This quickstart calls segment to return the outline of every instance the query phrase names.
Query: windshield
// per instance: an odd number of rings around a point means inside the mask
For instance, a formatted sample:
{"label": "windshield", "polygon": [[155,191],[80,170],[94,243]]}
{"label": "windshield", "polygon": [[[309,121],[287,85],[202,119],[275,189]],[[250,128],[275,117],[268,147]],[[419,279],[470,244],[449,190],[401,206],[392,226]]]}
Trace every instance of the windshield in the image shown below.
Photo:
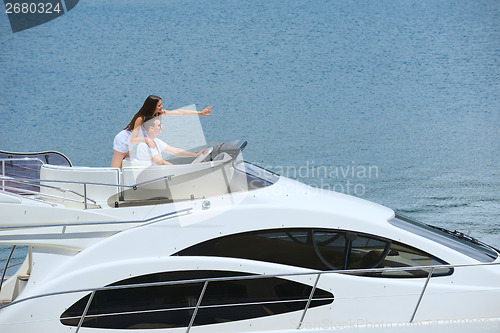
{"label": "windshield", "polygon": [[249,190],[268,186],[273,184],[279,179],[279,175],[272,172],[254,164],[245,161],[245,162],[235,163],[235,170],[240,172],[246,174],[248,185]]}
{"label": "windshield", "polygon": [[395,226],[439,243],[455,250],[479,261],[484,262],[492,262],[498,257],[498,253],[491,247],[477,240],[462,233],[421,223],[399,215],[395,215],[397,216],[388,222]]}

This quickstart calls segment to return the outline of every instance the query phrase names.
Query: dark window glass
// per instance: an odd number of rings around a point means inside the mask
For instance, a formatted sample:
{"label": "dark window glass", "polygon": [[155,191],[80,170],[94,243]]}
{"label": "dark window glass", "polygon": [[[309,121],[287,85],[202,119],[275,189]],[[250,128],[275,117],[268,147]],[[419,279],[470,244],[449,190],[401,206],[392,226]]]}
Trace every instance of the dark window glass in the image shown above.
{"label": "dark window glass", "polygon": [[314,249],[313,255],[318,256],[327,270],[345,269],[346,265],[347,242],[346,233],[337,231],[327,231],[315,230],[313,233],[312,246]]}
{"label": "dark window glass", "polygon": [[353,238],[350,246],[350,250],[348,259],[346,262],[346,269],[368,268],[383,267],[381,264],[386,257],[392,242],[383,239],[370,237],[355,233],[351,233]]}
{"label": "dark window glass", "polygon": [[[118,329],[146,329],[184,327],[188,326],[203,288],[203,282],[184,283],[169,285],[152,285],[139,287],[97,291],[83,323],[83,327]],[[303,310],[312,290],[311,286],[278,278],[260,278],[209,282],[199,308],[193,325],[203,325],[255,318],[294,311]],[[240,272],[214,271],[181,271],[146,275],[123,280],[109,286],[118,286],[211,278],[248,275]],[[77,326],[90,296],[86,295],[61,315],[61,322],[66,325]],[[316,288],[310,307],[325,305],[333,302],[333,294]]]}
{"label": "dark window glass", "polygon": [[[408,267],[438,265],[446,264],[445,262],[422,251],[391,240],[371,235],[341,230],[309,229],[280,229],[236,234],[213,239],[190,247],[177,253],[182,256],[212,256],[237,258],[262,261],[320,270],[362,269],[396,267]],[[417,269],[404,271],[364,272],[362,275],[376,277],[427,277],[430,269]],[[432,276],[448,275],[452,273],[453,269],[435,269]]]}

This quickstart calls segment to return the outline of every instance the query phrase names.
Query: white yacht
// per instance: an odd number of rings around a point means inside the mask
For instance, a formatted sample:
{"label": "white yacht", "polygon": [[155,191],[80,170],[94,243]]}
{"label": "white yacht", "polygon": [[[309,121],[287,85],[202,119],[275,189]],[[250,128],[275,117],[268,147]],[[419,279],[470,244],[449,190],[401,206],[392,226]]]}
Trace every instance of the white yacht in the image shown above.
{"label": "white yacht", "polygon": [[247,142],[233,141],[215,145],[192,163],[158,166],[128,160],[121,168],[75,167],[64,155],[54,152],[26,154],[0,152],[0,246],[24,246],[28,255],[9,275],[4,268],[0,288],[0,332],[90,332],[165,332],[354,332],[475,332],[479,330],[500,331],[500,262],[498,250],[464,234],[420,223],[399,215],[389,208],[358,198],[310,187],[243,161],[241,153]]}

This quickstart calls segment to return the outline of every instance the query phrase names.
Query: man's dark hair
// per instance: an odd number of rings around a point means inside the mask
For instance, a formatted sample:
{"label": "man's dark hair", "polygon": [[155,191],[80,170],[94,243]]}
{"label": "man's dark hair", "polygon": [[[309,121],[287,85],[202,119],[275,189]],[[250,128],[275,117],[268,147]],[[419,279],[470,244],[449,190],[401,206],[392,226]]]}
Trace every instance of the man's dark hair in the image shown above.
{"label": "man's dark hair", "polygon": [[145,117],[144,122],[144,127],[146,131],[146,133],[149,129],[149,128],[155,125],[155,120],[160,120],[161,123],[161,119],[159,117],[155,116],[148,116],[150,117]]}

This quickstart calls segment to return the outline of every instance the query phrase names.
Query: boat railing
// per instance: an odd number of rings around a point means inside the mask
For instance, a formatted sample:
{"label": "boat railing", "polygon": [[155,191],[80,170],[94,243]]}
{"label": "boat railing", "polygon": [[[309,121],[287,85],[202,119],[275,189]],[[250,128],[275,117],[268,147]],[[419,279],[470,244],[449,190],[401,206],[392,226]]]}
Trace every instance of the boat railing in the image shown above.
{"label": "boat railing", "polygon": [[56,151],[27,152],[11,152],[0,150],[0,162],[3,158],[7,161],[13,161],[14,158],[20,159],[24,161],[29,160],[37,159],[41,161],[42,157],[43,159],[42,164],[72,166],[72,164],[68,157],[61,153]]}
{"label": "boat railing", "polygon": [[[96,207],[99,207],[96,201],[88,197],[87,192],[87,186],[95,186],[116,187],[118,192],[119,190],[124,188],[136,190],[141,186],[156,182],[163,180],[170,181],[174,175],[167,175],[131,185],[83,181],[60,180],[38,179],[33,179],[17,177],[12,177],[0,176],[1,180],[17,183],[28,184],[34,187],[42,188],[43,187],[48,188],[65,193],[71,193],[82,198],[82,201],[74,199],[33,191],[6,186],[2,184],[2,189],[11,189],[29,194],[34,194],[38,196],[43,196],[49,198],[53,198],[80,203],[84,205],[84,209],[88,209],[89,201]],[[83,194],[66,188],[42,184],[43,183],[73,184],[82,185]]]}
{"label": "boat railing", "polygon": [[[417,301],[414,306],[408,314],[408,322],[412,323],[415,317],[421,302],[427,290],[435,270],[442,269],[458,269],[470,267],[487,266],[495,266],[500,265],[498,262],[485,263],[445,265],[401,267],[379,268],[338,270],[322,271],[314,271],[295,273],[269,274],[225,277],[156,282],[143,283],[89,288],[71,290],[42,294],[28,297],[11,302],[0,307],[0,311],[8,307],[36,299],[81,293],[89,293],[90,296],[81,314],[73,317],[66,317],[63,319],[78,319],[78,324],[75,332],[78,332],[87,318],[95,317],[95,315],[87,315],[96,293],[109,290],[126,289],[153,287],[172,285],[204,283],[202,289],[194,306],[178,307],[174,309],[161,309],[162,311],[185,310],[193,311],[189,323],[186,328],[186,333],[189,332],[193,325],[199,310],[210,307],[214,307],[214,305],[201,306],[207,286],[211,283],[229,281],[253,280],[258,279],[281,278],[288,279],[303,276],[315,276],[315,281],[309,294],[305,305],[301,312],[300,318],[297,323],[297,329],[300,329],[303,323],[307,312],[313,300],[320,278],[325,275],[337,274],[362,275],[369,273],[379,273],[400,271],[421,270],[430,270],[426,278],[425,278]],[[121,315],[131,315],[143,313],[145,311],[128,311],[125,313],[119,313]],[[224,306],[243,306],[248,305],[248,303],[225,303]],[[265,304],[269,304],[269,301],[252,302],[253,305]],[[106,313],[102,313],[97,316],[107,315]],[[305,302],[305,298],[300,300]],[[117,313],[113,313],[111,315],[116,315]]]}
{"label": "boat railing", "polygon": [[49,227],[66,227],[73,226],[96,225],[124,224],[138,224],[136,223],[145,224],[155,222],[155,220],[163,219],[167,217],[176,217],[182,214],[188,214],[192,212],[192,208],[187,208],[163,214],[152,217],[147,219],[141,220],[133,220],[111,221],[85,222],[76,222],[56,223],[44,224],[24,225],[20,225],[0,226],[0,230],[17,229],[42,228]]}
{"label": "boat railing", "polygon": [[[172,174],[164,175],[133,184],[128,183],[122,179],[118,183],[81,180],[41,179],[40,175],[36,178],[10,176],[3,171],[0,175],[0,189],[17,194],[29,196],[29,198],[35,200],[55,202],[59,201],[80,204],[85,209],[102,207],[97,203],[107,199],[109,205],[112,197],[116,196],[115,207],[119,207],[119,203],[132,204],[139,202],[143,204],[147,204],[147,196],[142,198],[143,193],[133,197],[128,190],[135,191],[142,187],[148,190],[148,184],[159,183],[162,181],[170,182],[178,177],[184,177],[189,173]],[[267,178],[262,176],[237,167],[235,158],[222,161],[215,168],[211,167],[212,172],[217,169],[223,169],[229,164],[237,171],[260,181],[260,186],[267,186],[275,182],[277,179]],[[242,188],[235,184],[231,184],[227,174],[222,172],[224,186],[219,189],[210,188],[211,192],[220,190],[222,194],[244,189],[249,190],[248,183],[243,183]],[[0,160],[3,164],[17,160],[35,160],[42,164],[42,160],[35,158],[9,158]],[[109,188],[112,187],[116,190],[109,191],[95,192],[95,186],[100,186]],[[193,199],[193,194],[189,196],[170,199],[174,200],[186,200]],[[109,194],[104,200],[103,193]],[[21,186],[16,186],[11,184],[21,184]],[[31,188],[23,188],[22,185],[30,187]],[[260,187],[252,183],[255,188]],[[48,189],[48,191],[43,191],[40,189]],[[78,185],[82,187],[80,192]],[[201,196],[205,193],[197,193]],[[99,197],[93,197],[95,193]],[[270,170],[265,172],[271,174]],[[127,199],[124,198],[127,192]],[[180,191],[177,187],[175,191]],[[192,171],[196,173],[200,171]]]}
{"label": "boat railing", "polygon": [[[171,218],[189,214],[192,212],[192,208],[187,208],[155,216],[147,219],[141,220],[108,221],[90,222],[78,222],[56,223],[46,224],[24,225],[0,226],[0,231],[4,230],[15,229],[28,229],[35,228],[58,227],[81,226],[93,225],[138,224],[146,224],[153,223],[160,219]],[[0,269],[1,274],[0,285],[0,292],[4,281],[7,270],[12,267],[18,266],[22,264],[22,262],[9,266],[10,261],[13,254],[16,248],[16,245],[12,245],[10,253],[6,261],[3,269]]]}
{"label": "boat railing", "polygon": [[[10,190],[14,192],[22,193],[27,195],[31,195],[39,197],[43,197],[57,199],[61,200],[62,198],[66,201],[85,204],[87,200],[85,208],[87,209],[89,205],[89,200],[96,208],[100,206],[95,202],[97,201],[87,198],[83,195],[75,191],[63,188],[58,187],[39,184],[34,184],[30,183],[31,186],[40,188],[43,187],[47,188],[64,193],[70,193],[82,198],[82,201],[75,199],[68,198],[46,193],[41,193],[38,191],[34,191],[26,189],[19,188],[11,186],[2,186],[2,190]],[[9,181],[22,183],[26,184],[29,182],[21,181],[18,179],[9,179]]]}
{"label": "boat railing", "polygon": [[2,271],[2,275],[0,281],[0,292],[2,287],[5,277],[7,270],[9,267],[9,263],[14,252],[16,248],[16,245],[13,245],[10,252],[5,264],[5,266]]}
{"label": "boat railing", "polygon": [[[39,165],[43,165],[44,163],[45,162],[40,159],[35,157],[16,157],[18,158],[12,157],[8,157],[10,158],[4,158],[0,159],[1,167],[1,174],[2,182],[1,180],[2,186],[1,186],[4,191],[6,187],[5,183],[16,177],[9,177],[7,176],[6,167],[6,163],[8,163],[12,165],[12,163],[17,161],[22,162],[36,162],[41,164]],[[20,190],[16,188],[15,190]],[[34,171],[38,171],[36,170],[31,170]]]}

